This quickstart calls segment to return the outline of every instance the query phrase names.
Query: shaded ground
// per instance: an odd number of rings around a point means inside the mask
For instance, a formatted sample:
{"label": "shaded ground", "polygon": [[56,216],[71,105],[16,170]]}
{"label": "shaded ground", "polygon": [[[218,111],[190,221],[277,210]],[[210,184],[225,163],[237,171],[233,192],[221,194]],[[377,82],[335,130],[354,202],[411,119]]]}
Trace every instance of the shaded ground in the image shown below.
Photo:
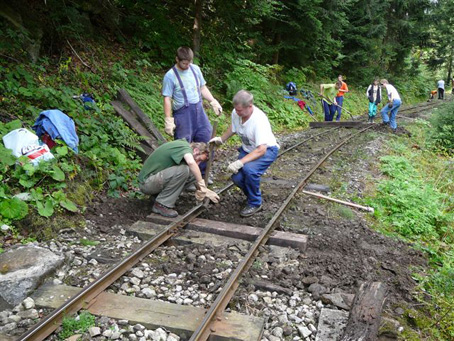
{"label": "shaded ground", "polygon": [[[404,311],[395,308],[413,304],[412,292],[415,285],[412,274],[427,263],[421,252],[412,249],[404,243],[384,236],[369,227],[367,214],[301,194],[291,205],[277,227],[282,230],[307,234],[309,238],[307,253],[298,256],[299,265],[282,266],[279,270],[251,269],[250,276],[266,274],[273,283],[287,288],[302,287],[315,281],[322,286],[322,292],[339,292],[354,293],[362,281],[378,281],[388,284],[388,296],[385,309],[389,316],[399,317]],[[321,153],[328,149],[323,146],[327,138],[319,138],[296,151],[285,155],[268,171],[262,182],[264,210],[252,217],[242,219],[238,213],[245,204],[245,197],[236,187],[223,194],[221,203],[201,216],[207,219],[218,220],[260,227],[264,227],[277,209]],[[375,131],[358,139],[329,158],[320,170],[311,178],[311,182],[330,186],[333,196],[345,200],[362,196],[366,185],[380,177],[374,166],[380,154],[381,140],[394,137],[387,127],[377,125]],[[153,199],[120,199],[105,198],[99,200],[87,211],[86,218],[95,222],[102,232],[108,232],[114,224],[127,225],[143,218],[150,213]],[[228,183],[228,177],[224,172],[225,166],[236,158],[236,151],[233,147],[218,151],[214,168],[215,188],[220,189]],[[196,203],[191,193],[184,193],[180,198],[177,209],[181,215]],[[307,131],[280,138],[282,150],[289,146],[294,140],[298,141],[316,132]],[[408,134],[404,128],[399,128],[398,134]],[[345,131],[336,133],[338,137],[351,132]],[[273,260],[263,260],[272,266]]]}

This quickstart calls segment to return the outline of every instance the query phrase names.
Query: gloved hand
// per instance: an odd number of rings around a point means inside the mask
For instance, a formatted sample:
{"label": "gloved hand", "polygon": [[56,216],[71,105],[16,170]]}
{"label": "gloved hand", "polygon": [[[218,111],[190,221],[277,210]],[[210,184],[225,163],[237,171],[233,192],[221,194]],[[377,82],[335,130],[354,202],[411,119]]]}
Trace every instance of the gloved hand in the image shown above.
{"label": "gloved hand", "polygon": [[388,102],[388,108],[392,108],[393,106],[393,102]]}
{"label": "gloved hand", "polygon": [[205,197],[209,198],[212,202],[217,203],[218,203],[220,198],[219,197],[215,192],[208,189],[205,184],[204,180],[200,180],[202,181],[197,182],[199,188],[195,193],[196,200],[201,201],[205,199]]}
{"label": "gloved hand", "polygon": [[235,174],[239,172],[238,171],[245,165],[239,160],[229,163],[228,170]]}
{"label": "gloved hand", "polygon": [[210,141],[209,139],[209,143],[213,143],[218,146],[223,144],[222,138],[220,137],[216,137],[212,138]]}
{"label": "gloved hand", "polygon": [[174,122],[174,118],[172,117],[165,117],[165,131],[168,135],[173,136],[174,134],[174,130],[176,127],[175,123]]}
{"label": "gloved hand", "polygon": [[212,108],[217,116],[221,115],[221,114],[223,110],[221,106],[217,100],[216,99],[212,99],[214,100],[210,102],[210,104],[212,107]]}

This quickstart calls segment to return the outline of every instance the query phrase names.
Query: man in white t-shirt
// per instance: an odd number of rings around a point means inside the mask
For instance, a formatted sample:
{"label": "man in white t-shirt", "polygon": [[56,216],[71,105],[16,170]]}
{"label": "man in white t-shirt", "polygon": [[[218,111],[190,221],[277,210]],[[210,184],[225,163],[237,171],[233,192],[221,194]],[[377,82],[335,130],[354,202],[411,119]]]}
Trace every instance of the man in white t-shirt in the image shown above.
{"label": "man in white t-shirt", "polygon": [[380,85],[385,87],[387,92],[388,100],[388,104],[383,107],[381,111],[382,118],[385,125],[389,125],[395,133],[397,129],[397,124],[396,119],[397,113],[402,103],[400,96],[396,89],[393,85],[389,84],[386,79],[381,79]]}
{"label": "man in white t-shirt", "polygon": [[262,209],[262,198],[260,188],[260,181],[261,177],[267,169],[278,156],[279,146],[273,133],[268,119],[265,113],[253,105],[253,95],[246,90],[240,90],[233,98],[234,109],[231,115],[231,124],[225,133],[220,137],[216,137],[210,140],[210,143],[215,143],[219,146],[236,133],[242,139],[242,145],[239,149],[239,153],[238,160],[229,164],[228,169],[233,173],[232,180],[243,192],[247,197],[247,206],[239,213],[243,217],[249,217]]}
{"label": "man in white t-shirt", "polygon": [[444,99],[444,92],[445,88],[444,90],[445,83],[443,79],[442,79],[437,82],[438,94],[438,99]]}

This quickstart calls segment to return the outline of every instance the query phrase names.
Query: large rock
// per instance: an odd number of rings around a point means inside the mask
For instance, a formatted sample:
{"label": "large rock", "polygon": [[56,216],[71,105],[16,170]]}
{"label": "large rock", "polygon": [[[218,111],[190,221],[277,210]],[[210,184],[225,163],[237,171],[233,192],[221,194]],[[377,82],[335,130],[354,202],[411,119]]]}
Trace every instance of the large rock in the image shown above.
{"label": "large rock", "polygon": [[65,257],[55,254],[47,249],[32,245],[26,245],[13,248],[0,255],[0,310],[10,309],[20,303],[51,273],[63,263]]}

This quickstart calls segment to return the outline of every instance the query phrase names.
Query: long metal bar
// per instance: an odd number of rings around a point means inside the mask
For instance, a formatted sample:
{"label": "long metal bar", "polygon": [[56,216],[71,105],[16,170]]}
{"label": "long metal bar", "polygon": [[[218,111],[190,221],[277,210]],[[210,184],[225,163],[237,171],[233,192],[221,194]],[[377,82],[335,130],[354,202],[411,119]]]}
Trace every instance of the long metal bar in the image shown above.
{"label": "long metal bar", "polygon": [[302,193],[331,201],[342,204],[348,206],[353,207],[374,213],[374,208],[360,205],[358,204],[353,203],[344,201],[339,199],[337,199],[327,196],[321,194],[303,190]]}
{"label": "long metal bar", "polygon": [[[80,291],[78,294],[72,297],[60,307],[56,309],[37,324],[19,337],[18,340],[28,340],[39,341],[43,340],[59,327],[64,317],[74,314],[85,306],[126,272],[136,264],[174,235],[178,230],[186,225],[202,213],[206,208],[204,204],[199,204],[182,216],[176,221],[169,225],[132,254],[117,264]],[[308,141],[316,137],[327,133],[338,128],[334,128],[311,137],[281,152],[278,157]],[[234,183],[230,183],[218,192],[219,195],[232,187]]]}
{"label": "long metal bar", "polygon": [[189,341],[202,340],[207,340],[212,332],[216,329],[216,323],[223,313],[238,286],[238,281],[241,275],[248,270],[251,265],[260,246],[264,245],[267,241],[271,232],[272,232],[276,223],[293,198],[301,188],[305,186],[308,180],[312,175],[328,157],[354,137],[373,127],[369,126],[351,135],[328,152],[308,173],[295,188],[290,194],[270,221],[263,230],[263,232],[259,235],[249,251],[229,278],[227,282],[206,314],[203,320],[191,337]]}

